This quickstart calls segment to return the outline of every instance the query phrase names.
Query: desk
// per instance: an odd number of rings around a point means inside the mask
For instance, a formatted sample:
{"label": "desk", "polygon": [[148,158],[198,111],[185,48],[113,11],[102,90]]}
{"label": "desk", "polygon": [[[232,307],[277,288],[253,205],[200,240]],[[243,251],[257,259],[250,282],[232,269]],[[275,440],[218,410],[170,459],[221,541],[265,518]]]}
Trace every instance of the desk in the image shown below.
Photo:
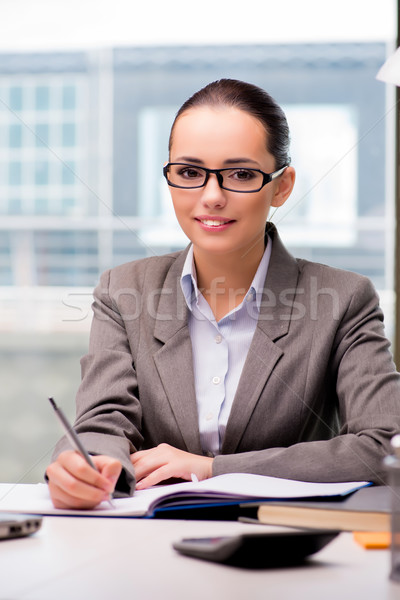
{"label": "desk", "polygon": [[309,565],[295,568],[251,571],[211,563],[179,555],[171,546],[171,542],[182,537],[216,535],[258,530],[265,531],[265,526],[228,522],[129,519],[125,518],[45,517],[41,530],[31,538],[19,539],[0,542],[0,600],[109,600],[113,599],[160,600],[276,600],[298,599],[317,600],[394,600],[400,598],[400,585],[389,581],[389,552],[385,550],[364,550],[355,543],[350,533],[343,533],[315,556]]}

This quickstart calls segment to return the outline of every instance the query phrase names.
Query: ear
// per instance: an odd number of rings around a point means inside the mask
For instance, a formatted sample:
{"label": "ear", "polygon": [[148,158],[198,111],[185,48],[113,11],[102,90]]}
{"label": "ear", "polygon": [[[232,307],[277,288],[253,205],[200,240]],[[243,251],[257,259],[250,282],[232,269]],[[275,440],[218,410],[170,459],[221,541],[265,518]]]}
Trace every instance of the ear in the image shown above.
{"label": "ear", "polygon": [[290,195],[293,189],[295,181],[295,168],[288,166],[284,172],[276,181],[276,185],[273,198],[270,206],[279,207],[283,205],[286,201]]}

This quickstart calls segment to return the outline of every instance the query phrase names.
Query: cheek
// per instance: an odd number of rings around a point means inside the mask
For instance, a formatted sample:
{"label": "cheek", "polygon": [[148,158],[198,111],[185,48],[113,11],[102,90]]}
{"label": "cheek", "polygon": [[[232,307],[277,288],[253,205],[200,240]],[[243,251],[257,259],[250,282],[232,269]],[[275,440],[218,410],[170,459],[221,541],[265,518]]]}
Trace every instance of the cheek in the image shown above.
{"label": "cheek", "polygon": [[257,197],[252,199],[252,203],[248,205],[248,210],[250,214],[259,215],[267,215],[269,211],[271,203],[271,199],[269,198],[269,194],[261,191]]}
{"label": "cheek", "polygon": [[172,204],[173,206],[175,211],[178,211],[181,203],[180,200],[179,195],[179,191],[174,188],[169,187],[171,188],[169,188]]}
{"label": "cheek", "polygon": [[187,198],[182,198],[179,193],[175,194],[171,194],[173,206],[175,213],[177,219],[180,224],[184,223],[190,217],[191,211],[191,204],[187,200]]}

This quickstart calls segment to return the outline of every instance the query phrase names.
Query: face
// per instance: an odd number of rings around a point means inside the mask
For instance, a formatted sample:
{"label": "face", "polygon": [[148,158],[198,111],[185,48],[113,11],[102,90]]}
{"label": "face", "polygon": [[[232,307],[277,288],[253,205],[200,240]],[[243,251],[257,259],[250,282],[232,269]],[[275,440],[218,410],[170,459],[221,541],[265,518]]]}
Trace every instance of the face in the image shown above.
{"label": "face", "polygon": [[[193,244],[195,257],[223,254],[229,254],[237,260],[256,255],[261,256],[264,250],[264,233],[266,220],[271,206],[281,206],[290,193],[287,185],[282,189],[282,180],[288,181],[286,170],[284,174],[263,187],[259,192],[241,193],[221,189],[215,174],[211,174],[205,187],[194,189],[169,188],[177,218],[183,230]],[[275,169],[275,159],[267,150],[266,132],[262,124],[257,119],[245,112],[231,107],[206,107],[195,107],[182,114],[175,124],[170,155],[170,162],[181,162],[214,169],[230,167],[243,167],[259,169],[267,173],[272,173]]]}

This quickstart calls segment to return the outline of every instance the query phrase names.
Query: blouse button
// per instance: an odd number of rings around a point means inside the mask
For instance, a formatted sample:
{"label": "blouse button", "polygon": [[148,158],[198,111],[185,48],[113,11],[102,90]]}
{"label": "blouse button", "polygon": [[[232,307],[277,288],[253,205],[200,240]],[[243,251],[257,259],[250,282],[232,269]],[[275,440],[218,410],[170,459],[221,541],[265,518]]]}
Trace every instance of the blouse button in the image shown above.
{"label": "blouse button", "polygon": [[212,379],[212,381],[214,385],[218,385],[219,384],[221,380],[220,377],[216,376],[215,375]]}

